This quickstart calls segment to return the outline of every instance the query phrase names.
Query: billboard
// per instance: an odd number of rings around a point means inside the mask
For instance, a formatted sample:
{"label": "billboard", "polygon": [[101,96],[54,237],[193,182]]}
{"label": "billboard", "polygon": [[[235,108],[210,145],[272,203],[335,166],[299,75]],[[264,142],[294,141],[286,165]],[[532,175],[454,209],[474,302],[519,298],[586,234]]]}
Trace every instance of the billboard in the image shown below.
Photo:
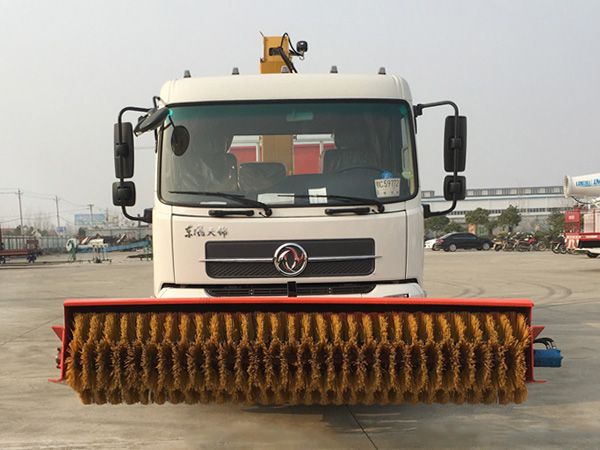
{"label": "billboard", "polygon": [[90,218],[91,214],[75,214],[74,217],[74,222],[75,226],[104,226],[106,223],[104,214],[93,214],[93,224],[91,223]]}

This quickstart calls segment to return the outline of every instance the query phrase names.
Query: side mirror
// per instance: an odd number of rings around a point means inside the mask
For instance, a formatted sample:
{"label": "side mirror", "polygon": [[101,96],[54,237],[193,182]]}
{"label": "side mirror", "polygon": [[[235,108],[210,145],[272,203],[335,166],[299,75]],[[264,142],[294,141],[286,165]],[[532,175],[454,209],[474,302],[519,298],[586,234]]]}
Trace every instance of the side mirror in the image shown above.
{"label": "side mirror", "polygon": [[460,200],[464,200],[466,196],[466,177],[462,176],[457,176],[455,181],[455,177],[451,175],[447,175],[444,180],[444,196],[445,200],[449,201]]}
{"label": "side mirror", "polygon": [[[457,125],[455,116],[448,116],[445,121],[444,154],[444,170],[447,172],[455,172],[455,159],[456,161],[456,171],[461,172],[465,170],[466,164],[466,149],[467,127],[467,120],[465,116],[459,116]],[[457,130],[458,134],[455,133]]]}
{"label": "side mirror", "polygon": [[134,206],[136,202],[136,191],[134,182],[130,181],[120,183],[122,182],[114,182],[112,186],[112,192],[113,204],[116,206]]}
{"label": "side mirror", "polygon": [[153,213],[152,215],[153,209],[151,208],[145,208],[144,211],[143,216],[141,220],[142,221],[146,223],[151,224],[152,222]]}
{"label": "side mirror", "polygon": [[145,115],[140,117],[134,131],[135,135],[139,136],[145,132],[152,131],[158,128],[171,113],[168,108],[153,108]]}
{"label": "side mirror", "polygon": [[128,123],[121,123],[120,131],[118,122],[114,126],[114,152],[115,174],[116,178],[132,178],[134,174],[134,142],[132,124],[127,122]]}

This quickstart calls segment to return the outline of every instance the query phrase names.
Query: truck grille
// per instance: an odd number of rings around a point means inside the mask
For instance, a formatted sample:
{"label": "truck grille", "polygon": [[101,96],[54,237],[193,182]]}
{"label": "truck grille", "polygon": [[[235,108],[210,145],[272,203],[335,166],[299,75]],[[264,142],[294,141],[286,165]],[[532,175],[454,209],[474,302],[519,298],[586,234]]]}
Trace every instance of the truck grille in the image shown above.
{"label": "truck grille", "polygon": [[[291,241],[234,241],[230,242],[207,242],[206,247],[206,274],[212,278],[276,278],[289,279],[278,271],[272,261],[274,254],[278,247]],[[305,270],[295,278],[321,277],[362,276],[370,275],[375,269],[375,245],[373,239],[342,239],[338,240],[310,240],[292,241],[304,248],[308,256],[308,262]],[[340,258],[340,260],[326,261],[311,261],[311,258]],[[261,259],[261,262],[251,261],[253,259]]]}

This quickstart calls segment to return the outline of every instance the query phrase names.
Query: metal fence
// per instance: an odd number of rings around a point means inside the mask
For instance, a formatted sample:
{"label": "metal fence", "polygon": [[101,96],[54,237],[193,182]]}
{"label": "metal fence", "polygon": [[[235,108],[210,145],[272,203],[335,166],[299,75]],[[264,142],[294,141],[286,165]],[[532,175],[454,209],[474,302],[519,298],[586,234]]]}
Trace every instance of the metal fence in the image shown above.
{"label": "metal fence", "polygon": [[[108,229],[88,230],[88,235],[92,237],[96,235],[107,238],[119,236],[124,236],[129,241],[141,240],[152,234],[151,227],[132,227],[130,228]],[[75,236],[42,236],[38,238],[39,246],[45,253],[50,253],[67,252],[66,244],[69,239],[75,238]],[[2,235],[2,241],[6,250],[17,250],[27,248],[27,241],[34,239],[32,236],[12,236]]]}
{"label": "metal fence", "polygon": [[[66,252],[66,243],[72,236],[42,236],[38,238],[39,246],[43,251],[47,253]],[[31,236],[9,236],[3,235],[2,240],[6,250],[17,250],[26,248],[27,241],[33,239]]]}

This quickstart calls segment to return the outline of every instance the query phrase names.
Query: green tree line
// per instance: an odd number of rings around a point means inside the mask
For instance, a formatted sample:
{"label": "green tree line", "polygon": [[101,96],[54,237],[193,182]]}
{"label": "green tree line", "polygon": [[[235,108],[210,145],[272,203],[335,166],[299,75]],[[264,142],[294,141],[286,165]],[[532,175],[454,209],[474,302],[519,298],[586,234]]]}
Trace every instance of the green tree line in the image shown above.
{"label": "green tree line", "polygon": [[[474,224],[485,228],[488,235],[493,235],[494,229],[499,227],[508,228],[510,231],[521,223],[522,217],[515,206],[509,205],[496,219],[490,219],[490,211],[483,208],[478,208],[465,214],[465,220],[467,224]],[[427,234],[432,234],[435,236],[439,236],[443,234],[454,232],[464,231],[464,227],[452,221],[446,216],[436,216],[425,219],[425,229]],[[564,231],[564,214],[557,210],[553,210],[547,220],[547,224],[550,234],[556,235]]]}

